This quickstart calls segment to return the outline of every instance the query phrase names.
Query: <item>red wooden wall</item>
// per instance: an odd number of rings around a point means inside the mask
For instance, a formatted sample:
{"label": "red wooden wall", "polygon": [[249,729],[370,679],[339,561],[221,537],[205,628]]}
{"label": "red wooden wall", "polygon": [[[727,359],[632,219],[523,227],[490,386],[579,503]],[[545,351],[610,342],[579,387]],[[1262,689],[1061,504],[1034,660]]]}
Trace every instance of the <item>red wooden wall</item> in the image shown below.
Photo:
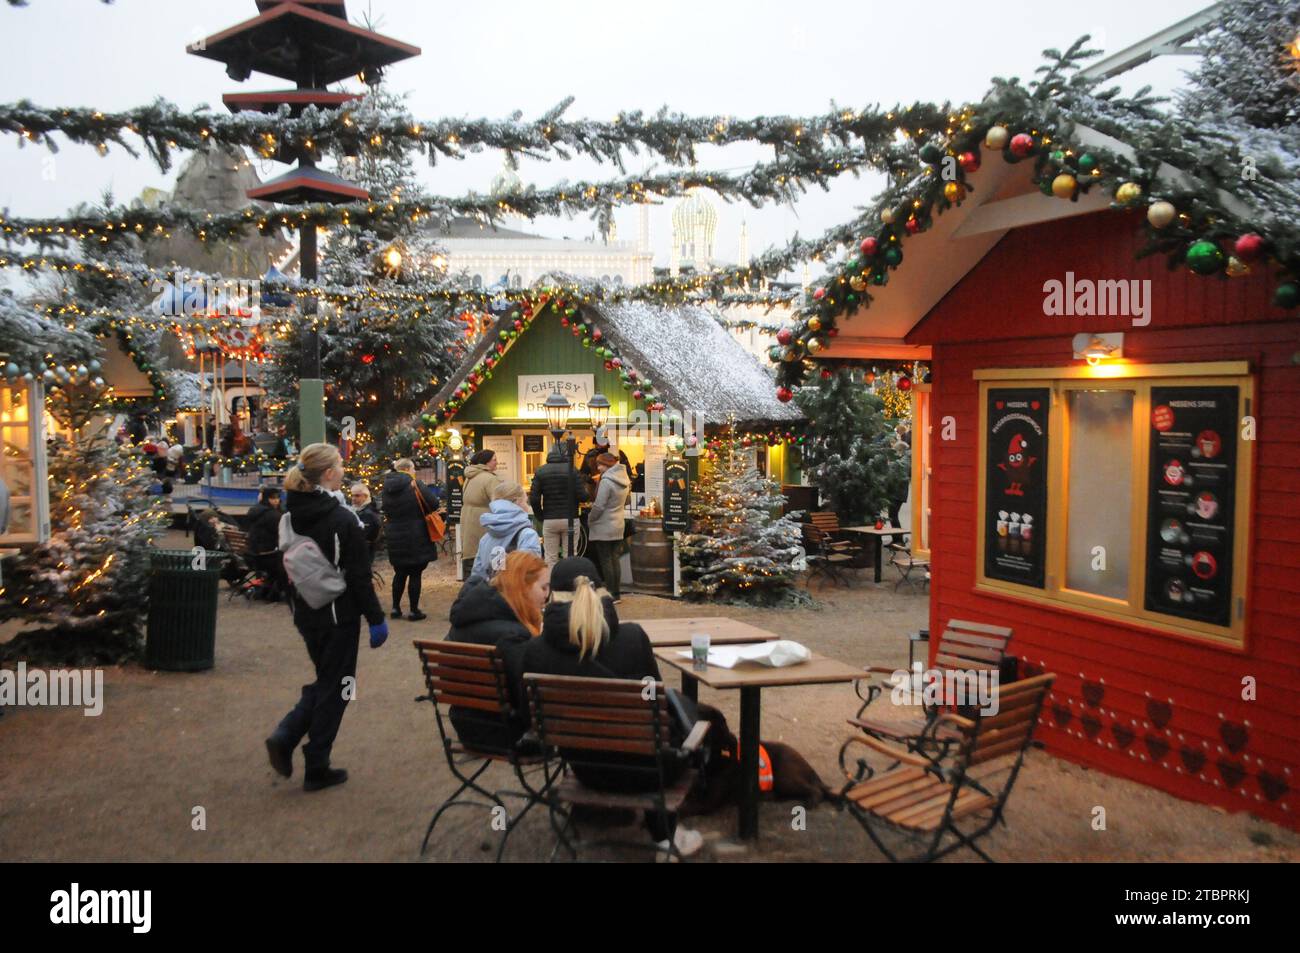
{"label": "red wooden wall", "polygon": [[[1300,827],[1300,362],[1300,313],[1281,311],[1270,303],[1275,280],[1261,268],[1248,277],[1224,280],[1168,270],[1163,257],[1134,258],[1143,243],[1138,215],[1105,212],[1014,230],[926,316],[907,340],[933,345],[932,389],[933,457],[931,535],[933,564],[932,631],[952,617],[1012,626],[1022,670],[1059,673],[1039,735],[1058,756],[1142,782],[1192,800],[1245,810],[1293,828]],[[1256,464],[1247,601],[1246,652],[1223,649],[1128,625],[976,592],[978,385],[971,372],[983,367],[1062,366],[1073,363],[1071,337],[1079,331],[1124,331],[1124,359],[1148,363],[1248,360],[1258,375]],[[1138,329],[1128,317],[1048,317],[1042,313],[1044,281],[1064,278],[1068,270],[1078,279],[1151,279],[1151,324]],[[958,422],[955,441],[939,440],[939,421],[950,414]],[[1242,679],[1249,674],[1257,680],[1257,700],[1242,701]]]}

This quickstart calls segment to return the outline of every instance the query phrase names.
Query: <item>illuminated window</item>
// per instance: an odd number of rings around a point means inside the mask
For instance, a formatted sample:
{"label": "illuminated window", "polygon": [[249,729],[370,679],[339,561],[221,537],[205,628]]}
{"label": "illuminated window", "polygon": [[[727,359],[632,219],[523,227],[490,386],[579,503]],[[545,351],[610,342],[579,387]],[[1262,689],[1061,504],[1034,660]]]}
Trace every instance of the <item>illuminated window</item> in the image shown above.
{"label": "illuminated window", "polygon": [[48,537],[48,489],[43,456],[39,451],[44,445],[43,414],[37,410],[43,403],[39,384],[19,383],[13,387],[0,381],[0,476],[9,492],[9,513],[7,530],[0,531],[0,545],[41,542]]}
{"label": "illuminated window", "polygon": [[1244,361],[1207,364],[1147,365],[979,370],[980,392],[977,588],[1236,647],[1244,645],[1253,432],[1243,440],[1254,399],[1254,382]]}

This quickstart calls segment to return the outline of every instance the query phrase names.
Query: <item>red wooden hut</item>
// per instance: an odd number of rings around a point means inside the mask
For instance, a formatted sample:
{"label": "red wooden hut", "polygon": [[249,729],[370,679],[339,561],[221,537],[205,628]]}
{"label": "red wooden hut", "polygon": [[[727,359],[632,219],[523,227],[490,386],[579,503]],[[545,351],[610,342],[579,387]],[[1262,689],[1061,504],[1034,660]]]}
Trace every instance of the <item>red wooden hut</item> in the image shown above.
{"label": "red wooden hut", "polygon": [[[1147,198],[1118,209],[1100,188],[1071,202],[1047,195],[1033,183],[1030,163],[1004,164],[986,150],[984,163],[965,178],[973,192],[904,243],[907,259],[867,307],[842,313],[822,358],[929,356],[931,383],[917,387],[913,509],[916,546],[932,558],[931,629],[957,618],[1010,626],[1020,673],[1058,672],[1039,735],[1051,753],[1191,799],[1300,828],[1300,436],[1300,318],[1275,302],[1276,268],[1230,261],[1228,273],[1207,277],[1138,254],[1147,240]],[[1105,139],[1080,126],[1077,137]]]}

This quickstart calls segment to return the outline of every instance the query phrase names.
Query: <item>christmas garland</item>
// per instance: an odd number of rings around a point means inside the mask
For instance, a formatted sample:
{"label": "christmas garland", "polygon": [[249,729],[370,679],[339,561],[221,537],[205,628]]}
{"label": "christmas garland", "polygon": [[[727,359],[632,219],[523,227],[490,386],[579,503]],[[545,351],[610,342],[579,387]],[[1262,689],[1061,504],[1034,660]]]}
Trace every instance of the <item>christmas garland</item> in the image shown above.
{"label": "christmas garland", "polygon": [[707,188],[726,200],[742,199],[757,207],[768,201],[792,203],[810,182],[825,189],[836,176],[878,166],[884,161],[880,152],[850,147],[814,157],[790,155],[737,174],[694,170],[658,175],[638,175],[602,182],[565,182],[546,189],[530,188],[502,195],[428,198],[416,201],[369,201],[340,204],[316,203],[271,212],[254,206],[233,212],[217,214],[172,206],[116,209],[112,217],[82,215],[54,218],[10,218],[0,214],[0,234],[6,242],[28,241],[41,248],[66,245],[69,240],[103,244],[132,235],[144,240],[168,238],[178,229],[201,242],[242,238],[252,230],[263,236],[281,228],[344,226],[367,229],[395,219],[435,221],[445,228],[455,217],[471,217],[491,224],[503,215],[572,217],[575,213],[592,211],[602,231],[609,231],[614,207],[654,203],[659,199],[685,195],[692,188]]}
{"label": "christmas garland", "polygon": [[581,156],[624,169],[624,154],[638,155],[642,150],[678,167],[696,164],[696,146],[751,142],[774,148],[775,152],[829,165],[833,152],[828,143],[846,147],[855,142],[871,152],[887,148],[900,125],[912,129],[933,128],[942,122],[948,107],[921,103],[905,108],[838,109],[820,116],[735,118],[721,116],[689,117],[662,109],[649,117],[640,111],[621,112],[612,122],[562,118],[573,101],[571,96],[536,120],[524,121],[518,112],[505,120],[443,118],[421,122],[408,115],[370,109],[365,99],[338,109],[305,108],[296,118],[285,105],[276,113],[217,113],[203,107],[187,112],[164,100],[117,113],[88,108],[41,107],[25,100],[0,106],[0,131],[57,151],[56,133],[75,143],[93,146],[103,155],[113,143],[138,156],[125,136],[134,135],[163,172],[170,168],[172,151],[200,149],[212,144],[248,148],[269,159],[287,148],[318,157],[324,154],[361,155],[376,159],[393,159],[411,149],[424,153],[432,166],[439,158],[460,159],[488,148],[504,151],[511,166],[517,168],[519,155],[544,160]]}
{"label": "christmas garland", "polygon": [[[1114,209],[1147,208],[1147,243],[1138,256],[1164,253],[1172,270],[1184,264],[1196,274],[1235,277],[1248,273],[1251,265],[1276,264],[1282,278],[1275,291],[1274,304],[1287,309],[1300,305],[1300,242],[1292,221],[1278,217],[1263,224],[1247,222],[1229,207],[1235,200],[1217,191],[1215,167],[1242,168],[1231,143],[1224,154],[1206,146],[1187,179],[1161,176],[1162,164],[1192,157],[1185,146],[1168,147],[1151,130],[1150,100],[1111,103],[1135,119],[1139,134],[1131,137],[1132,156],[1081,141],[1073,115],[1109,133],[1125,134],[1120,121],[1096,122],[1092,81],[1066,76],[1088,52],[1082,49],[1086,36],[1063,54],[1047,51],[1057,62],[1041,71],[1048,75],[1025,90],[1013,82],[995,84],[995,93],[978,106],[964,107],[943,136],[926,139],[917,151],[916,175],[880,196],[873,210],[880,224],[854,242],[856,250],[812,290],[792,327],[783,328],[768,356],[778,367],[778,400],[789,401],[819,354],[838,333],[837,317],[870,306],[869,287],[887,285],[889,272],[902,265],[904,240],[930,227],[934,216],[962,203],[973,188],[966,178],[984,162],[983,152],[998,154],[1008,163],[1034,161],[1033,180],[1044,194],[1071,201],[1097,187],[1112,195]],[[1264,207],[1286,205],[1285,184],[1255,181],[1240,192]]]}

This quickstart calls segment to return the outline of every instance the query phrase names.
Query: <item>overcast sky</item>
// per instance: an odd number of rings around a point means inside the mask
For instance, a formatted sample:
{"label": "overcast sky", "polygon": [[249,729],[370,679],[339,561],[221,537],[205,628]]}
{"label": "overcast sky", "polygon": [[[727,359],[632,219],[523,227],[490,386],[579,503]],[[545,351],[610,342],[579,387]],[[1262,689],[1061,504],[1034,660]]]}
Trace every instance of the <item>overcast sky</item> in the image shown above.
{"label": "overcast sky", "polygon": [[[348,0],[349,19],[360,21],[368,10],[380,32],[422,48],[424,54],[391,68],[387,81],[397,92],[410,92],[409,107],[417,117],[504,117],[517,109],[532,119],[569,95],[576,97],[568,116],[612,119],[620,109],[654,111],[664,105],[687,114],[818,114],[834,100],[841,107],[979,98],[994,75],[1031,78],[1045,47],[1065,47],[1085,31],[1107,52],[1115,52],[1209,5],[1203,0],[1096,0],[1069,9],[1008,2],[929,2],[721,0],[668,0],[632,6],[603,0],[452,2],[440,0]],[[283,88],[283,81],[258,74],[242,85],[231,82],[220,64],[184,53],[186,44],[255,15],[254,0],[118,0],[108,7],[95,0],[32,0],[26,9],[0,4],[0,100],[118,110],[162,96],[187,109],[205,103],[219,107],[222,92]],[[102,158],[91,148],[62,143],[50,182],[45,148],[19,149],[13,136],[0,140],[0,206],[14,215],[54,216],[110,187],[120,202],[135,197],[147,186],[171,187],[177,169],[164,175],[148,158],[134,159],[118,148]],[[813,235],[852,216],[882,185],[880,177],[844,178],[828,194],[816,189],[792,208],[720,204],[716,257],[735,261],[740,220],[747,219],[752,255],[798,234]],[[499,153],[420,168],[428,188],[439,195],[485,190],[501,164]],[[614,177],[618,171],[586,162],[525,163],[520,175],[541,187],[565,178]],[[1121,85],[1171,90],[1194,59],[1167,56],[1130,74]],[[739,169],[771,156],[768,149],[734,146],[701,151],[701,168]],[[657,265],[668,262],[670,204],[652,213],[651,230]],[[595,231],[589,220],[538,220],[531,229],[546,235],[580,237]],[[635,238],[636,211],[617,213],[620,238]],[[258,169],[264,180],[286,169],[269,161]]]}

